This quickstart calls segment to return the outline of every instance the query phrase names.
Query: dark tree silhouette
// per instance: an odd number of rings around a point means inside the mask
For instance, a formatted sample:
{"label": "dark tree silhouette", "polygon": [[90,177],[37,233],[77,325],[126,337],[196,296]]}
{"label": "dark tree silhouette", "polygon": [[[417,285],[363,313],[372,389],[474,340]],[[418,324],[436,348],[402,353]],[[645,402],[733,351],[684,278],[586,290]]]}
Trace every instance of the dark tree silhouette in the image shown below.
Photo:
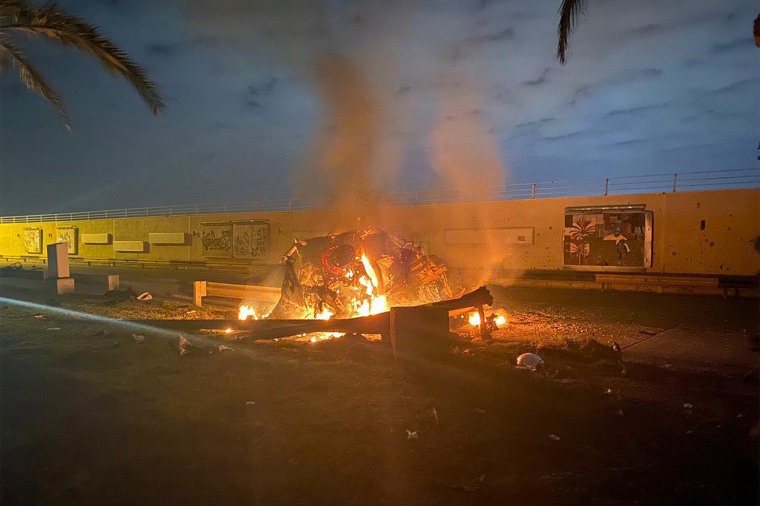
{"label": "dark tree silhouette", "polygon": [[50,102],[60,115],[66,127],[69,128],[69,119],[60,96],[28,59],[17,39],[18,35],[40,36],[66,46],[71,46],[98,59],[109,72],[119,75],[128,80],[140,95],[153,113],[157,114],[164,109],[165,105],[155,85],[140,66],[133,62],[126,53],[99,32],[97,28],[89,24],[76,16],[66,13],[54,5],[35,7],[22,0],[0,0],[0,73],[9,65],[17,69],[20,79],[29,90],[38,93]]}

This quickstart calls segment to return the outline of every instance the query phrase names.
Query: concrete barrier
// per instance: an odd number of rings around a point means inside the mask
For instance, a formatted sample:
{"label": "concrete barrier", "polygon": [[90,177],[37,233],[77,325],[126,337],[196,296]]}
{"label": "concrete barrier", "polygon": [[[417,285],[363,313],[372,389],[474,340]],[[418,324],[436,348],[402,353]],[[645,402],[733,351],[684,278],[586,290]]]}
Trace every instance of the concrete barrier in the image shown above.
{"label": "concrete barrier", "polygon": [[237,300],[240,301],[261,302],[273,305],[279,301],[281,294],[281,289],[272,287],[243,285],[204,281],[197,281],[193,282],[194,302],[196,306],[202,306],[204,297],[214,297]]}

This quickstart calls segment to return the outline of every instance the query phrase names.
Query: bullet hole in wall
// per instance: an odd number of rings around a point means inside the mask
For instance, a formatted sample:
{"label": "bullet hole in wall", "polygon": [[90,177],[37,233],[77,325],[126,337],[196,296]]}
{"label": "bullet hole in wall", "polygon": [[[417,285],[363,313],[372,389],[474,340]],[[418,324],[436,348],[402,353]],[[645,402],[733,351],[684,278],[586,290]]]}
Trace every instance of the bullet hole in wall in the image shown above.
{"label": "bullet hole in wall", "polygon": [[705,230],[706,224],[706,220],[701,220],[700,223],[700,230]]}

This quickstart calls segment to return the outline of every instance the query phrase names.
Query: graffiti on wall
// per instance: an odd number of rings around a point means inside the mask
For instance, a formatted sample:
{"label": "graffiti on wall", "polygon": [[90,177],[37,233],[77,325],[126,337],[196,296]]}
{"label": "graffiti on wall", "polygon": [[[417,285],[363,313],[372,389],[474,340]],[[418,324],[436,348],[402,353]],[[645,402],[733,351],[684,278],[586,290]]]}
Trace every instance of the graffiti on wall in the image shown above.
{"label": "graffiti on wall", "polygon": [[68,255],[76,255],[78,251],[78,229],[75,227],[61,227],[56,229],[56,242],[61,243],[67,243],[68,247]]}
{"label": "graffiti on wall", "polygon": [[202,249],[203,255],[209,257],[232,257],[232,222],[223,222],[221,223],[202,223],[201,237]]}
{"label": "graffiti on wall", "polygon": [[266,222],[243,222],[233,224],[233,255],[237,258],[259,258],[266,257],[268,252],[269,238],[269,224]]}
{"label": "graffiti on wall", "polygon": [[42,228],[25,228],[23,238],[25,252],[29,254],[42,254]]}
{"label": "graffiti on wall", "polygon": [[267,256],[269,248],[269,223],[261,221],[247,221],[245,222],[234,222],[202,223],[201,239],[203,255],[209,257],[231,257],[245,259],[263,258]]}
{"label": "graffiti on wall", "polygon": [[648,267],[651,259],[646,250],[651,247],[651,227],[647,225],[647,216],[652,214],[645,211],[610,211],[606,210],[602,212],[566,212],[564,232],[564,265],[569,266],[621,267]]}

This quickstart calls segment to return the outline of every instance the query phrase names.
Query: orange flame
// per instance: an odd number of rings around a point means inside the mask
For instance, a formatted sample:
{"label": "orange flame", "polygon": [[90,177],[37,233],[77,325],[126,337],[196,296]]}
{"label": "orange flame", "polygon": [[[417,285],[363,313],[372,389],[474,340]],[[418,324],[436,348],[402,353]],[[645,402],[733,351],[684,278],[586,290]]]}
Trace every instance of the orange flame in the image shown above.
{"label": "orange flame", "polygon": [[258,314],[252,306],[248,305],[239,305],[238,320],[247,320],[250,316],[255,320],[263,319],[268,317],[270,313],[266,313]]}
{"label": "orange flame", "polygon": [[316,313],[314,316],[315,319],[328,320],[332,317],[334,313],[324,306],[322,310],[320,313]]}
{"label": "orange flame", "polygon": [[257,319],[255,310],[251,306],[247,305],[240,305],[238,316],[239,320],[246,320],[250,317]]}
{"label": "orange flame", "polygon": [[371,281],[372,285],[376,288],[379,286],[378,277],[371,263],[367,257],[365,253],[362,253],[361,260],[365,270]]}
{"label": "orange flame", "polygon": [[[492,319],[493,322],[498,328],[507,324],[507,320],[506,316],[495,311],[492,315],[486,316],[486,320]],[[476,326],[480,325],[480,317],[478,312],[474,312],[469,314],[468,319],[469,325]]]}
{"label": "orange flame", "polygon": [[314,333],[310,339],[310,342],[313,343],[342,337],[346,334],[341,333],[329,332],[321,332],[319,333]]}

